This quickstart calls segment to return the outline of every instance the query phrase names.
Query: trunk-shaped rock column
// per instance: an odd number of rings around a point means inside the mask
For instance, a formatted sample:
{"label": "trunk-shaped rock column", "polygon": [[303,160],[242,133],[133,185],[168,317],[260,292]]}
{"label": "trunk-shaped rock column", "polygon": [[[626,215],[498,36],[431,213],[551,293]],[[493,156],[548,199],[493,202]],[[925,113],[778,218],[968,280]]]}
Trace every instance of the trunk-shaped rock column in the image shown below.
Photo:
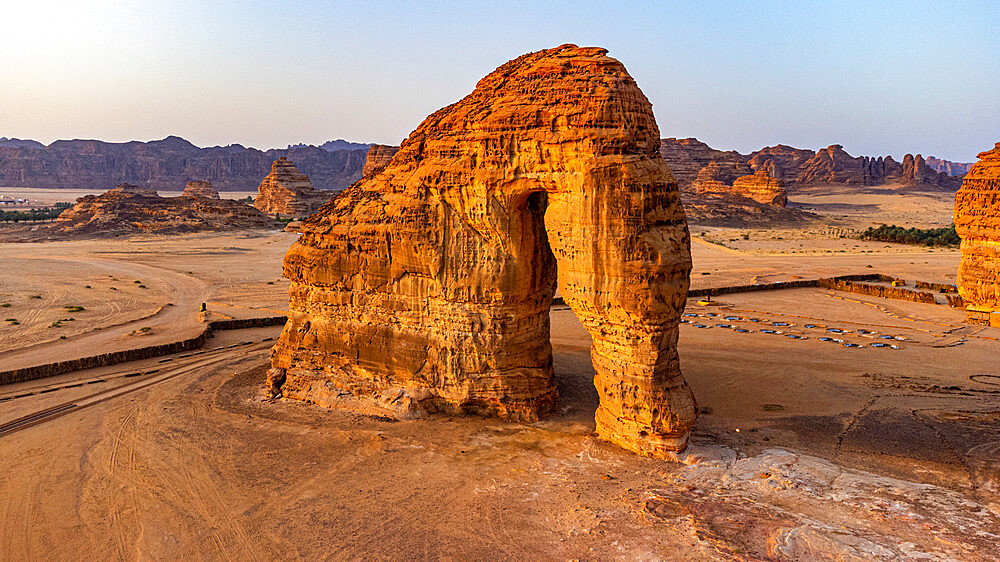
{"label": "trunk-shaped rock column", "polygon": [[583,181],[551,194],[546,219],[549,240],[557,260],[560,293],[592,336],[592,359],[600,402],[596,417],[598,436],[631,450],[656,457],[669,458],[686,447],[689,429],[696,417],[695,400],[680,371],[676,348],[680,310],[684,307],[690,272],[689,240],[679,202],[678,193],[663,159],[648,159],[625,166],[602,166],[600,157],[589,163],[590,169],[576,176]]}

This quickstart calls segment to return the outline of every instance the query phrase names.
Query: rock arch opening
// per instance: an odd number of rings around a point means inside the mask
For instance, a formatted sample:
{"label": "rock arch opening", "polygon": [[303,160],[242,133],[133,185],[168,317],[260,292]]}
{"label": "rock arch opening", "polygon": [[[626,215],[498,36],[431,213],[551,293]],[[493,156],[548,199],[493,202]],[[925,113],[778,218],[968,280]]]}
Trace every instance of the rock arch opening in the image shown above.
{"label": "rock arch opening", "polygon": [[427,117],[380,172],[358,182],[304,223],[302,235],[285,256],[284,272],[291,281],[289,321],[272,352],[272,392],[331,406],[359,400],[408,416],[423,411],[484,412],[515,420],[534,420],[551,412],[557,400],[549,338],[549,310],[558,277],[560,293],[594,339],[591,353],[600,405],[595,416],[598,435],[636,452],[667,458],[684,449],[695,417],[695,402],[680,372],[676,349],[679,318],[687,291],[690,268],[689,236],[675,182],[658,151],[659,135],[650,104],[621,64],[600,49],[568,45],[515,58],[480,81],[472,95]]}

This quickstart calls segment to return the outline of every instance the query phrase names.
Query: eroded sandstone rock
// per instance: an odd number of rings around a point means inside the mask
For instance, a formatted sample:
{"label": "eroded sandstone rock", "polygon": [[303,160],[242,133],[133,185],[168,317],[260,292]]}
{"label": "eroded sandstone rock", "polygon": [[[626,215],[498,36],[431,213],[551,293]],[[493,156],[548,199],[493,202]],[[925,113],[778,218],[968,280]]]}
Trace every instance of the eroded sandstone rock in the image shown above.
{"label": "eroded sandstone rock", "polygon": [[529,421],[549,413],[557,402],[549,334],[549,308],[558,277],[560,292],[593,337],[592,356],[600,405],[596,417],[598,435],[631,450],[665,458],[683,450],[696,415],[695,401],[679,370],[676,343],[691,265],[688,233],[675,182],[659,152],[658,129],[649,103],[623,65],[600,49],[566,45],[513,59],[480,81],[472,94],[432,114],[409,136],[384,171],[357,183],[303,224],[303,234],[285,256],[284,273],[291,280],[289,321],[272,351],[271,393],[332,406],[359,397],[405,414],[416,411],[479,412]]}
{"label": "eroded sandstone rock", "polygon": [[787,206],[787,195],[782,180],[770,174],[767,169],[761,169],[754,173],[736,178],[733,183],[732,190],[736,193],[755,200],[761,203],[783,207]]}
{"label": "eroded sandstone rock", "polygon": [[382,170],[387,166],[391,159],[399,149],[399,147],[386,145],[374,144],[369,147],[362,173],[364,178],[376,174]]}
{"label": "eroded sandstone rock", "polygon": [[208,181],[201,181],[193,180],[187,182],[183,193],[184,196],[197,197],[202,197],[212,199],[220,199],[218,192],[212,187],[212,183]]}
{"label": "eroded sandstone rock", "polygon": [[46,231],[40,231],[38,235],[65,236],[114,236],[144,233],[157,233],[161,234],[203,231],[221,231],[237,229],[276,228],[278,224],[249,205],[233,200],[191,196],[171,197],[160,197],[154,189],[126,184],[121,184],[100,195],[89,195],[79,198],[74,206],[63,211],[51,225],[46,225]]}
{"label": "eroded sandstone rock", "polygon": [[979,159],[965,176],[960,189],[957,193],[954,220],[956,230],[961,238],[961,259],[957,279],[958,291],[966,303],[970,321],[1000,324],[1000,143],[996,143],[995,149],[979,153]]}
{"label": "eroded sandstone rock", "polygon": [[293,162],[284,157],[273,161],[271,171],[260,183],[254,205],[258,210],[269,215],[283,215],[287,217],[301,217],[311,214],[333,197],[333,192],[316,190],[309,181],[309,177],[298,170]]}

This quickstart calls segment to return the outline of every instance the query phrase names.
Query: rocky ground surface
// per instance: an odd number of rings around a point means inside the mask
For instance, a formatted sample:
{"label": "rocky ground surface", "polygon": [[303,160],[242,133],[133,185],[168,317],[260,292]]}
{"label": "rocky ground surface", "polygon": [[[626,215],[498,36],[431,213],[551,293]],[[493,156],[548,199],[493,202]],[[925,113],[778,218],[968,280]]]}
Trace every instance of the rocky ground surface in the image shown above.
{"label": "rocky ground surface", "polygon": [[[0,438],[0,558],[393,558],[410,557],[596,559],[917,559],[996,560],[1000,467],[1000,374],[996,367],[998,329],[963,325],[961,312],[945,307],[804,289],[728,296],[712,308],[690,301],[678,344],[679,360],[700,407],[687,465],[636,456],[593,437],[597,399],[587,333],[569,310],[553,310],[551,318],[558,405],[555,416],[532,424],[505,423],[494,418],[433,416],[408,421],[327,409],[294,401],[261,402],[259,396],[274,328],[218,334],[202,355],[156,359],[0,388],[0,424],[119,385],[125,374],[151,371],[176,377]],[[27,349],[28,361],[43,361],[56,351],[81,354],[96,350],[79,319],[101,326],[129,321],[167,302],[207,303],[214,318],[264,316],[287,306],[287,282],[280,277],[280,259],[296,235],[278,232],[264,235],[206,234],[1,245],[0,261],[18,260],[0,275],[0,302],[11,301],[3,315],[36,319],[0,328],[0,341],[65,345]],[[951,219],[947,198],[903,193],[798,196],[826,218],[844,225],[781,229],[694,227],[692,287],[793,280],[872,271],[912,280],[954,284],[960,251],[858,241],[840,234],[886,216],[909,217],[927,227]],[[169,338],[178,327],[199,325],[196,311],[187,319],[155,325],[156,337]],[[49,329],[67,305],[83,305],[77,321]],[[896,349],[871,347],[885,335],[901,336]],[[76,266],[70,259],[93,262],[80,279],[68,280]],[[832,336],[864,347],[857,348],[819,339]]]}

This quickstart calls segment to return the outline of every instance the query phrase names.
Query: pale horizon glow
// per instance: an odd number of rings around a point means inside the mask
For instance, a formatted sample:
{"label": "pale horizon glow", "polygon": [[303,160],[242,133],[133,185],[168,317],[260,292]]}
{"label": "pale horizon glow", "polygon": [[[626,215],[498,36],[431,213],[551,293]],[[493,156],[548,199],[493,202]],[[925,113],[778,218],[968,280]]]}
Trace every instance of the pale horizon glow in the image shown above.
{"label": "pale horizon glow", "polygon": [[604,47],[627,67],[653,105],[662,137],[695,137],[713,147],[745,153],[780,143],[813,150],[840,143],[851,155],[891,155],[899,161],[906,152],[968,163],[1000,139],[1000,38],[1000,9],[992,2],[787,3],[778,1],[703,3],[617,2],[376,2],[366,3],[291,2],[58,2],[4,2],[0,54],[0,135],[49,143],[59,139],[88,138],[114,142],[157,140],[175,134],[201,146],[239,144],[262,149],[339,139],[397,145],[428,114],[469,94],[479,79],[512,57],[565,43]]}

